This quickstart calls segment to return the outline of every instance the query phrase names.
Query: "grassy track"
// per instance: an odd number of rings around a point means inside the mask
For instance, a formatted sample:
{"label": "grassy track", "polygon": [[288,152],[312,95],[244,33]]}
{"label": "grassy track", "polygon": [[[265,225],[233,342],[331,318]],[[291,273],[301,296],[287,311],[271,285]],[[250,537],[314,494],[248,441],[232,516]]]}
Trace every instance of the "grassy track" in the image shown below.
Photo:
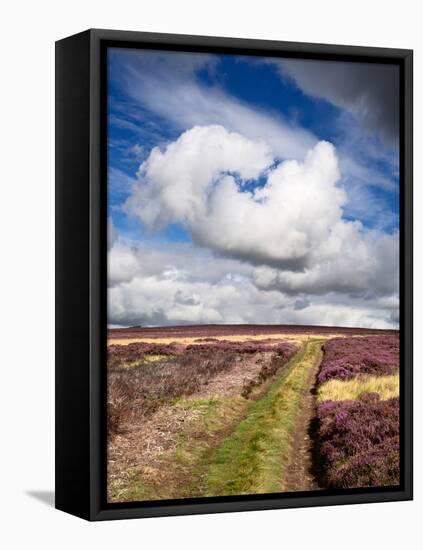
{"label": "grassy track", "polygon": [[300,408],[303,393],[306,388],[309,373],[320,356],[321,339],[310,338],[301,351],[290,362],[265,396],[253,404],[246,417],[216,451],[210,462],[211,464],[205,483],[204,494],[208,496],[247,494],[277,492],[281,490],[284,470],[289,462],[291,446],[296,418]]}

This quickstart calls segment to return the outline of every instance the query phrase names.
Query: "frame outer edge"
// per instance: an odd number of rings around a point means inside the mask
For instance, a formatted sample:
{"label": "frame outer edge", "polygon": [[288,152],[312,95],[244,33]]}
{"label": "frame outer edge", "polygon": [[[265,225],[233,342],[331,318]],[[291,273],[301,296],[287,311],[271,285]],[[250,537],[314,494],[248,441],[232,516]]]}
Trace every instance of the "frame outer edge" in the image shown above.
{"label": "frame outer edge", "polygon": [[413,499],[413,51],[409,50],[404,55],[404,153],[403,161],[404,165],[403,171],[404,181],[404,235],[403,239],[404,253],[404,316],[405,332],[403,341],[404,349],[404,368],[405,372],[404,385],[404,397],[406,401],[404,409],[405,462],[405,490],[409,499]]}
{"label": "frame outer edge", "polygon": [[91,30],[90,35],[90,435],[90,520],[95,520],[101,508],[102,467],[100,450],[104,444],[102,440],[106,435],[102,430],[102,422],[103,400],[107,400],[107,396],[103,394],[101,381],[102,375],[102,312],[102,299],[103,283],[108,274],[101,271],[108,267],[102,264],[102,237],[107,241],[107,223],[103,224],[101,204],[103,197],[101,174],[101,120],[100,73],[100,41],[96,33]]}
{"label": "frame outer edge", "polygon": [[88,32],[56,42],[55,74],[56,96],[55,104],[56,120],[55,216],[56,232],[56,294],[55,299],[56,321],[55,384],[55,483],[56,487],[55,504],[56,508],[88,520],[90,491],[89,482],[90,395],[89,380],[89,322],[87,313],[89,300],[89,259],[88,240],[89,216],[88,205],[89,163],[87,144],[89,137],[88,119],[89,111],[89,69]]}
{"label": "frame outer edge", "polygon": [[321,55],[375,57],[394,59],[404,63],[405,72],[404,137],[405,143],[404,170],[406,221],[405,225],[406,257],[404,264],[404,274],[408,285],[404,294],[407,339],[406,346],[412,345],[412,91],[412,51],[401,49],[371,48],[356,46],[342,46],[230,38],[223,38],[90,29],[89,52],[90,59],[89,82],[89,147],[90,151],[89,168],[89,393],[89,503],[89,514],[84,519],[102,520],[237,511],[245,511],[331,505],[408,500],[412,498],[412,347],[407,354],[405,392],[409,400],[405,408],[406,421],[411,428],[406,436],[406,448],[407,460],[404,490],[356,494],[317,495],[274,498],[202,503],[171,504],[166,502],[158,506],[149,506],[141,503],[136,507],[102,508],[102,476],[101,449],[104,442],[104,432],[102,426],[102,402],[106,398],[102,393],[101,378],[102,336],[100,322],[105,312],[101,309],[102,297],[101,249],[107,236],[107,226],[101,218],[101,202],[106,192],[102,187],[101,131],[100,124],[101,105],[100,86],[105,84],[100,81],[101,41],[128,41],[148,43],[152,45],[166,44],[170,47],[175,46],[246,49],[257,50],[256,55],[266,55],[264,51],[311,53],[317,57]]}

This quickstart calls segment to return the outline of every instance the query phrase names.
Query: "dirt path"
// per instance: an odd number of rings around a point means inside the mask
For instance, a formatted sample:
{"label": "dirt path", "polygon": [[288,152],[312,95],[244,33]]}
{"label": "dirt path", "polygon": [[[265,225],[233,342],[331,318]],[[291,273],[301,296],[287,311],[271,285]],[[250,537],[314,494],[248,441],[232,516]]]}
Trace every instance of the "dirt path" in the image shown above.
{"label": "dirt path", "polygon": [[302,400],[302,405],[296,421],[290,461],[285,471],[283,485],[283,492],[306,491],[317,490],[320,488],[313,473],[313,441],[311,436],[312,428],[312,421],[315,416],[315,411],[316,403],[314,391],[315,382],[322,356],[322,352],[320,350],[315,359],[314,366],[309,372],[304,389]]}
{"label": "dirt path", "polygon": [[295,432],[297,420],[303,408],[305,395],[313,383],[321,354],[321,339],[312,338],[308,340],[282,371],[266,394],[251,406],[246,416],[213,454],[205,484],[205,492],[206,496],[269,493],[286,491],[283,481],[286,477],[287,468],[291,461],[293,444],[297,438]]}

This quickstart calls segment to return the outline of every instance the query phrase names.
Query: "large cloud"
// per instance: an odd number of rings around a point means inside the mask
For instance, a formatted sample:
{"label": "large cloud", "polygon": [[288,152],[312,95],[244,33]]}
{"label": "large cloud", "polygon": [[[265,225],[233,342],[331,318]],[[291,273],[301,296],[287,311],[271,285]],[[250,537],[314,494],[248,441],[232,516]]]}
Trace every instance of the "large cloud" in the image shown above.
{"label": "large cloud", "polygon": [[[249,140],[220,126],[194,127],[162,151],[156,147],[139,169],[138,182],[126,204],[127,211],[137,216],[150,230],[174,222],[183,223],[190,231],[194,240],[221,253],[257,264],[268,264],[297,270],[306,267],[319,246],[328,239],[334,225],[341,217],[341,207],[346,198],[344,192],[335,186],[340,174],[333,145],[323,141],[308,153],[304,162],[286,161],[270,169],[273,161],[265,144]],[[267,177],[266,185],[247,191],[247,180],[254,179],[261,175]]]}
{"label": "large cloud", "polygon": [[[256,270],[255,281],[261,289],[278,289],[286,293],[304,292],[315,294],[334,292],[382,295],[398,291],[398,235],[388,235],[375,230],[366,232],[359,221],[346,221],[342,216],[347,194],[337,185],[340,176],[336,152],[331,144],[321,141],[307,154],[303,162],[285,161],[275,166],[263,142],[254,142],[218,126],[192,128],[163,150],[154,149],[140,168],[137,182],[126,205],[127,212],[137,216],[151,230],[172,223],[181,223],[188,229],[196,243],[222,255],[238,259],[260,267]],[[247,179],[262,177],[255,187]]]}
{"label": "large cloud", "polygon": [[138,173],[138,183],[126,204],[128,212],[134,213],[140,217],[144,224],[151,228],[159,227],[172,222],[182,221],[193,225],[198,221],[206,217],[207,199],[215,182],[220,181],[224,173],[236,172],[244,179],[255,179],[272,161],[268,148],[264,143],[253,142],[236,133],[230,133],[220,126],[210,126],[208,127],[196,127],[182,134],[177,141],[167,146],[164,153],[157,147],[152,150],[148,158],[141,166]]}

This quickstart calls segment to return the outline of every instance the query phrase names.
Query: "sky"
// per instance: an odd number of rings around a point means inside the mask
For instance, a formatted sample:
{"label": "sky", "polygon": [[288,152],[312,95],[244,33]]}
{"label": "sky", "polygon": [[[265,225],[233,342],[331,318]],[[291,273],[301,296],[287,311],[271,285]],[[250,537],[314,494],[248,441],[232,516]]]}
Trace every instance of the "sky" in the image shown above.
{"label": "sky", "polygon": [[108,326],[203,324],[294,324],[383,328],[399,328],[399,67],[390,65],[111,48],[108,52]]}

